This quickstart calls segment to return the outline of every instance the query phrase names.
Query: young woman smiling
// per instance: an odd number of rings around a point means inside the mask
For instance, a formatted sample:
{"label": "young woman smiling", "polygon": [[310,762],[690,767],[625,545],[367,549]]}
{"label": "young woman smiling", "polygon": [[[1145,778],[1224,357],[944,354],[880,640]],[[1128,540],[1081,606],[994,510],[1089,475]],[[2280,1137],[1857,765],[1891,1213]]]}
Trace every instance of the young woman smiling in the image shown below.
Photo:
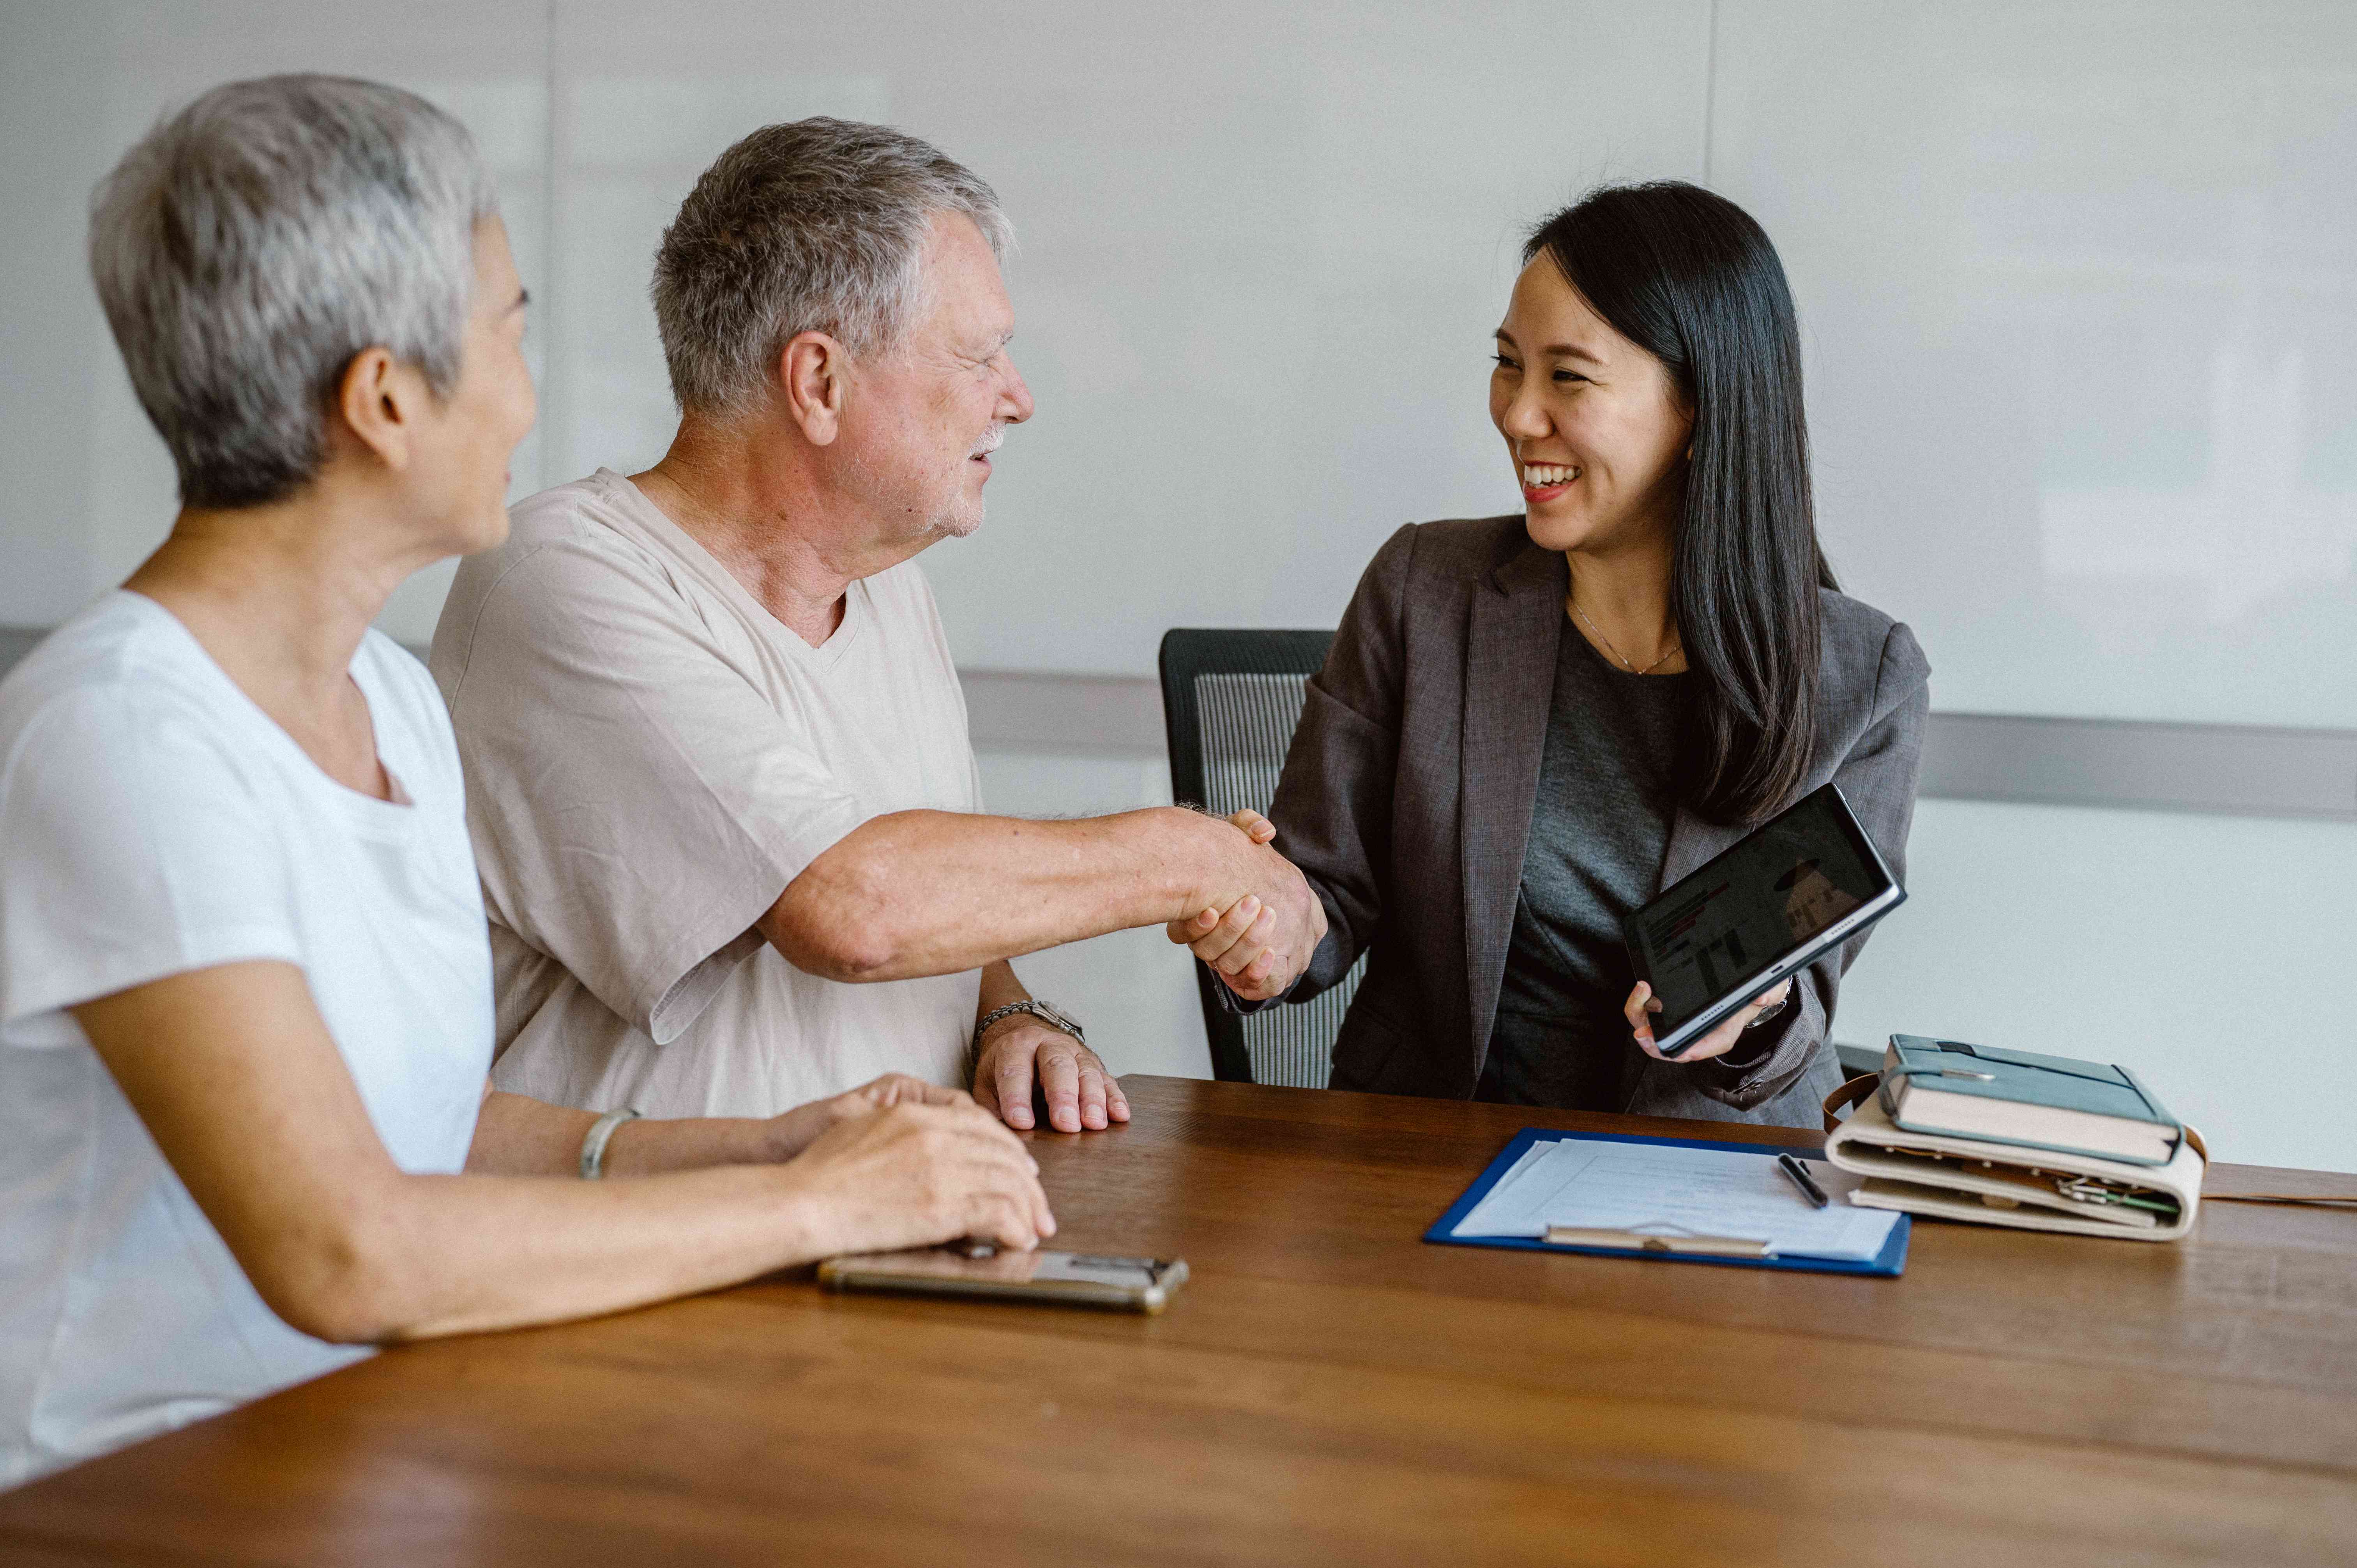
{"label": "young woman smiling", "polygon": [[1795,314],[1779,259],[1757,222],[1722,197],[1677,182],[1598,190],[1534,231],[1497,338],[1489,407],[1524,497],[1523,515],[1411,525],[1393,535],[1366,571],[1308,701],[1272,810],[1278,848],[1300,866],[1326,906],[1330,929],[1298,981],[1266,972],[1249,930],[1174,929],[1248,998],[1303,999],[1338,982],[1362,952],[1371,963],[1335,1045],[1334,1088],[1814,1126],[1819,1101],[1840,1079],[1827,1035],[1840,980],[1865,938],[1763,995],[1674,1062],[1658,1057],[1620,933],[1620,918],[1813,788],[1835,780],[1893,869],[1902,872],[1928,702],[1926,660],[1906,627],[1837,591],[1814,532]]}

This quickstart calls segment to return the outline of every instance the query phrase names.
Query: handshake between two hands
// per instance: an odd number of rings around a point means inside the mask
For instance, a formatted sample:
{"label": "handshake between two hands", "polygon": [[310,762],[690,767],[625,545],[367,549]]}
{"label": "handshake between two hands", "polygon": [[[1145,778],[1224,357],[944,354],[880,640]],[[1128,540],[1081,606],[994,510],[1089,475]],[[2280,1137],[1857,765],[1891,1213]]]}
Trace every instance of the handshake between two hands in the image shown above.
{"label": "handshake between two hands", "polygon": [[1167,926],[1168,937],[1205,962],[1237,996],[1248,1001],[1264,1001],[1286,993],[1307,967],[1329,928],[1323,906],[1297,867],[1268,846],[1275,835],[1275,826],[1260,812],[1244,809],[1226,819],[1249,842],[1247,882],[1262,890],[1245,893],[1223,908],[1211,908]]}

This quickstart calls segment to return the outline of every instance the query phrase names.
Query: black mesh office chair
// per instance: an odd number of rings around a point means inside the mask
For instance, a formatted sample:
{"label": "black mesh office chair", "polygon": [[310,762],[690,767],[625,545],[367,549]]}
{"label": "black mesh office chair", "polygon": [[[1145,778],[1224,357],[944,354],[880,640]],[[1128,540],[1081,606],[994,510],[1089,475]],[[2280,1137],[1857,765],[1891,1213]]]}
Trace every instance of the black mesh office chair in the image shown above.
{"label": "black mesh office chair", "polygon": [[[1223,816],[1243,808],[1267,811],[1304,703],[1305,681],[1322,666],[1333,633],[1321,630],[1243,630],[1176,628],[1165,634],[1159,658],[1174,798]],[[1330,1074],[1332,1043],[1364,969],[1363,956],[1340,983],[1308,1003],[1241,1017],[1221,1007],[1216,992],[1222,983],[1199,963],[1195,968],[1216,1079],[1323,1089]]]}

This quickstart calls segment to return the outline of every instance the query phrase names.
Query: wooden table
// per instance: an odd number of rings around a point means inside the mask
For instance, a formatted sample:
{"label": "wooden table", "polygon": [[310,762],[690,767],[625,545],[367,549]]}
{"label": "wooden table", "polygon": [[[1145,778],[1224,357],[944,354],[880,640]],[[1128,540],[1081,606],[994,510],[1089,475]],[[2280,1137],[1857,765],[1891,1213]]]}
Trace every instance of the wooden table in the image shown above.
{"label": "wooden table", "polygon": [[[411,1347],[0,1498],[0,1562],[418,1564],[1447,1563],[2357,1563],[2357,1213],[2217,1205],[2183,1246],[2145,1246],[1919,1221],[1905,1277],[1891,1281],[1428,1246],[1417,1238],[1522,1124],[1694,1133],[1696,1124],[1132,1077],[1128,1128],[1033,1140],[1071,1246],[1187,1256],[1195,1276],[1162,1318],[821,1294],[804,1274],[582,1325]],[[2315,1175],[2217,1166],[2212,1190],[2284,1190]],[[1809,1144],[1808,1135],[1752,1129],[1762,1141]]]}

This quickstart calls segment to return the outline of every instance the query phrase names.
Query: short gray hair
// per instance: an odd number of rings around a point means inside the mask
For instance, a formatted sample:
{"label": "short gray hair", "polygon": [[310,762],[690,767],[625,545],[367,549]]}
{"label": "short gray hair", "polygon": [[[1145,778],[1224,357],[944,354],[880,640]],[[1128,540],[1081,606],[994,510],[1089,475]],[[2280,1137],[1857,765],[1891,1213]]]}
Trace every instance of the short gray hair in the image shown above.
{"label": "short gray hair", "polygon": [[97,291],[139,400],[172,454],[185,506],[248,507],[284,499],[312,480],[325,460],[327,404],[354,355],[377,345],[422,371],[437,396],[455,387],[474,274],[474,228],[497,211],[493,187],[466,128],[424,99],[378,83],[314,75],[284,75],[214,88],[155,127],[99,185],[92,199],[89,259]]}
{"label": "short gray hair", "polygon": [[794,336],[814,330],[830,333],[857,357],[890,353],[901,344],[923,305],[922,245],[933,214],[956,211],[973,220],[1002,261],[1012,243],[1012,230],[990,186],[921,139],[882,126],[815,117],[761,128],[729,147],[700,177],[659,245],[651,294],[674,396],[682,410],[726,415],[753,408],[774,379],[777,356]]}

